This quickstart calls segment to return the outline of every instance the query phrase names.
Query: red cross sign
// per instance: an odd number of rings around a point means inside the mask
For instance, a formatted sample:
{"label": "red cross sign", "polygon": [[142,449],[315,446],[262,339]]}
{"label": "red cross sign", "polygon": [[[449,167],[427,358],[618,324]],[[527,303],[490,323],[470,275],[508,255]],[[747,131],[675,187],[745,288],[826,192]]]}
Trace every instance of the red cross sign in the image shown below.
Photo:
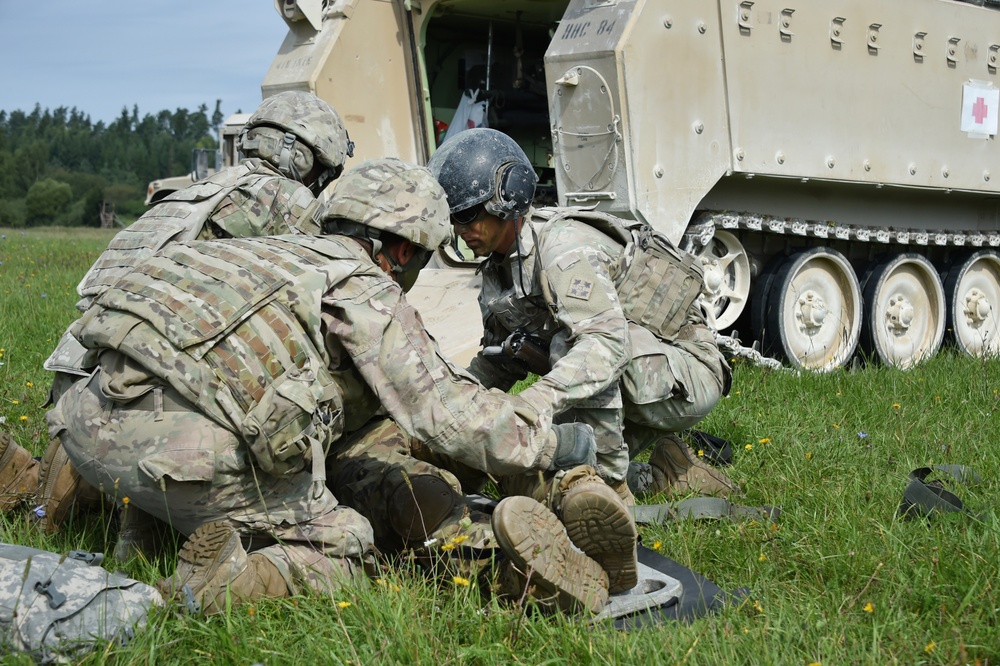
{"label": "red cross sign", "polygon": [[991,84],[976,82],[969,82],[963,85],[963,96],[961,126],[961,131],[966,132],[975,137],[981,137],[997,134],[1000,105],[1000,89],[994,88]]}

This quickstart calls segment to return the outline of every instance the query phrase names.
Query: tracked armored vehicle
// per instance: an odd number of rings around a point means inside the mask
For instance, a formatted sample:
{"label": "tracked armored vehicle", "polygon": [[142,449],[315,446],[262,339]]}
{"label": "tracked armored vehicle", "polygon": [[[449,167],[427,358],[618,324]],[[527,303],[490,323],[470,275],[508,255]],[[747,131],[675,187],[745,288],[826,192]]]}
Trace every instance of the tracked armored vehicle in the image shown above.
{"label": "tracked armored vehicle", "polygon": [[261,86],[265,96],[286,89],[311,90],[339,109],[363,159],[391,154],[424,164],[463,99],[485,102],[487,124],[516,138],[537,167],[547,199],[645,220],[703,259],[706,293],[719,331],[739,330],[797,367],[824,371],[845,364],[859,346],[869,358],[905,368],[938,351],[947,331],[959,348],[973,355],[1000,355],[1000,152],[997,142],[1000,11],[987,4],[943,0],[300,0],[275,0],[290,30]]}

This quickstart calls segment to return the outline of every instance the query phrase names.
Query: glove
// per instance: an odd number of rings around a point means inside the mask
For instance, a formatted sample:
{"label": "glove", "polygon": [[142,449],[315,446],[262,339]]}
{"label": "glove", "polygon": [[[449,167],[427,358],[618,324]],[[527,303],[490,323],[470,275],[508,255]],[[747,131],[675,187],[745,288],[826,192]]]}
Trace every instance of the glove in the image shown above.
{"label": "glove", "polygon": [[557,445],[550,470],[567,470],[583,465],[596,466],[596,442],[594,432],[591,426],[583,423],[569,423],[551,426],[556,435]]}

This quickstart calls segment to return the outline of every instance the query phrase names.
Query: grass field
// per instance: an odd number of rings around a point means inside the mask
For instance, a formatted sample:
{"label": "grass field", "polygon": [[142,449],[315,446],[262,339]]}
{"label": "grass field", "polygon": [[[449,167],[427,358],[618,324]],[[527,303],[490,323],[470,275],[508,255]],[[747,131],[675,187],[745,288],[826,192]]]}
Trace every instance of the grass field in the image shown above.
{"label": "grass field", "polygon": [[[748,601],[705,619],[627,633],[560,617],[541,617],[487,598],[461,581],[427,579],[401,561],[368,585],[343,591],[335,601],[305,598],[257,603],[208,620],[161,613],[131,644],[83,656],[83,663],[258,663],[583,664],[1000,664],[1000,527],[995,509],[1000,487],[1000,362],[975,361],[947,350],[909,373],[878,367],[806,376],[736,365],[733,392],[714,411],[702,428],[731,440],[736,447],[735,463],[728,471],[746,493],[742,503],[778,505],[783,509],[779,523],[687,522],[643,530],[643,542],[729,589],[748,586]],[[43,405],[50,380],[41,365],[76,312],[74,286],[109,238],[106,232],[75,230],[0,231],[0,371],[0,426],[40,454],[47,440]],[[911,469],[945,462],[969,465],[983,476],[983,484],[956,489],[973,514],[902,520],[895,515]],[[105,520],[97,516],[50,539],[37,534],[24,512],[0,519],[0,540],[64,551],[73,548],[111,551]],[[150,583],[171,570],[172,562],[136,560],[106,563]],[[2,663],[32,663],[24,656],[6,655]]]}

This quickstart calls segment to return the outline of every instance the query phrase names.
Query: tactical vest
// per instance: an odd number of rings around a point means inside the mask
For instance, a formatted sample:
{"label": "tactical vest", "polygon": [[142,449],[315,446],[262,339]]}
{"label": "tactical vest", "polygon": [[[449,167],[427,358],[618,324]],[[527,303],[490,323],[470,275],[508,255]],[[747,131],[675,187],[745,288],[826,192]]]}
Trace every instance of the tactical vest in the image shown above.
{"label": "tactical vest", "polygon": [[[617,265],[612,270],[611,276],[626,319],[645,328],[664,340],[672,340],[686,321],[688,310],[703,289],[703,271],[697,259],[692,255],[678,249],[662,234],[644,222],[624,220],[602,212],[573,209],[542,208],[534,212],[550,225],[560,220],[568,219],[577,220],[598,230],[624,246]],[[550,292],[543,265],[539,263],[541,287],[546,301],[554,312],[555,302]],[[541,247],[536,247],[537,256],[541,257]]]}
{"label": "tactical vest", "polygon": [[276,476],[296,474],[312,459],[315,472],[331,442],[342,434],[344,419],[341,395],[328,369],[329,361],[321,325],[321,299],[329,289],[352,275],[385,276],[365,255],[330,238],[289,235],[269,238],[174,243],[133,270],[102,295],[84,317],[79,338],[86,347],[118,349],[171,386],[210,417],[245,440],[262,470]]}
{"label": "tactical vest", "polygon": [[[217,210],[226,198],[237,188],[246,189],[251,200],[260,188],[273,179],[287,180],[260,160],[253,159],[219,172],[208,179],[168,195],[134,223],[116,235],[86,274],[76,289],[82,298],[77,307],[83,311],[121,276],[148,257],[171,242],[197,239],[210,219],[232,237],[245,237],[291,233],[289,221],[277,218],[265,232],[246,223],[252,211],[245,211],[235,206],[230,210]],[[289,209],[303,216],[316,202],[305,186],[300,186],[288,203]],[[260,211],[261,217],[274,217],[273,211]]]}

